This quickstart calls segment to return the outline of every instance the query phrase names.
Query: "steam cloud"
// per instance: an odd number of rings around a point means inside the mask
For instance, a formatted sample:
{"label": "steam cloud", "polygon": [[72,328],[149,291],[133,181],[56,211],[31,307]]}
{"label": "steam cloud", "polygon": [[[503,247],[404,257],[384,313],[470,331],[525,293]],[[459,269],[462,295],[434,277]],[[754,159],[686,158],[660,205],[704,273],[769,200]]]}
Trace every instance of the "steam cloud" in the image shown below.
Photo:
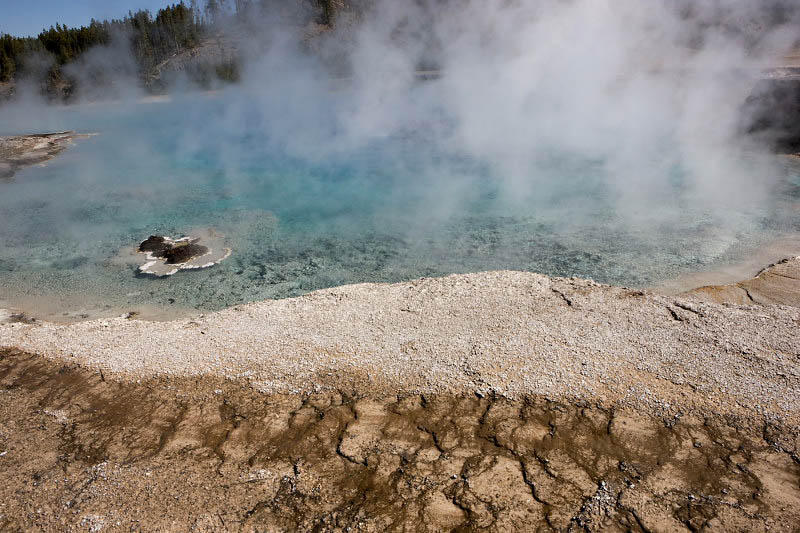
{"label": "steam cloud", "polygon": [[[553,172],[541,172],[555,156],[601,161],[609,186],[618,193],[623,211],[654,204],[675,192],[669,181],[679,167],[681,186],[692,201],[730,207],[757,202],[769,186],[765,161],[741,157],[759,148],[741,134],[742,106],[763,69],[772,65],[800,39],[800,10],[790,2],[711,1],[707,2],[570,0],[508,1],[377,2],[357,21],[345,20],[318,44],[322,51],[309,56],[292,47],[297,37],[275,27],[270,48],[249,58],[240,95],[226,101],[231,129],[256,106],[264,120],[265,138],[281,139],[288,151],[301,158],[325,157],[410,131],[421,132],[447,152],[468,157],[487,165],[506,185],[502,191],[510,200],[527,201],[552,189]],[[439,78],[421,84],[414,71],[432,66],[442,73]],[[339,90],[332,91],[330,79],[344,72],[348,78]],[[455,190],[462,187],[456,179],[444,188]],[[441,175],[431,189],[442,193]]]}
{"label": "steam cloud", "polygon": [[[488,173],[498,185],[496,193],[509,210],[556,202],[566,187],[591,201],[592,189],[582,190],[582,171],[563,168],[577,159],[599,177],[618,214],[637,227],[669,223],[658,208],[664,203],[682,202],[707,208],[709,218],[723,228],[734,211],[753,208],[768,194],[778,173],[763,149],[742,133],[742,105],[763,71],[794,46],[800,35],[800,11],[794,2],[590,0],[420,0],[416,2],[375,2],[340,14],[332,31],[306,40],[310,27],[293,27],[285,17],[268,17],[225,29],[242,54],[242,81],[212,98],[195,98],[189,112],[176,116],[174,150],[185,156],[213,150],[234,195],[241,184],[235,178],[248,163],[253,144],[269,144],[289,156],[314,164],[368,150],[373,144],[413,136],[422,141],[412,164],[399,156],[382,164],[417,176],[418,208],[413,218],[441,217],[464,209],[476,186]],[[144,93],[133,93],[132,66],[123,45],[116,44],[89,53],[69,72],[90,87],[95,71],[118,71],[115,107],[133,106]],[[74,129],[67,119],[76,115],[48,109],[28,95],[15,104],[0,108],[4,130]],[[158,159],[145,139],[125,138],[125,148],[139,160]],[[102,169],[87,164],[84,180],[102,179]],[[176,101],[187,83],[175,85],[170,93]]]}

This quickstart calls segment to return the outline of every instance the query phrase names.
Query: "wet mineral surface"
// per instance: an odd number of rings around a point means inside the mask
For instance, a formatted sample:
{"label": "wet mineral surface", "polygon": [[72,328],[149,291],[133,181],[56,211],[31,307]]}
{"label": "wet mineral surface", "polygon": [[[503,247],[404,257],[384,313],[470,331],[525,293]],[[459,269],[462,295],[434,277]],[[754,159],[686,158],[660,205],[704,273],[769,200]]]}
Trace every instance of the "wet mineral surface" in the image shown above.
{"label": "wet mineral surface", "polygon": [[793,531],[800,520],[800,435],[797,428],[759,417],[731,417],[709,412],[666,417],[601,402],[557,401],[534,395],[513,400],[493,395],[365,395],[347,387],[325,393],[262,394],[236,381],[213,378],[157,378],[132,382],[66,362],[56,362],[12,349],[0,352],[0,529],[231,531],[323,530],[654,531]]}
{"label": "wet mineral surface", "polygon": [[153,275],[157,277],[171,276],[181,270],[192,270],[208,268],[217,264],[231,255],[231,249],[222,246],[223,237],[212,230],[205,230],[200,237],[184,237],[177,239],[156,235],[152,235],[138,245],[137,253],[145,254],[146,260],[138,269],[140,273]]}
{"label": "wet mineral surface", "polygon": [[46,162],[58,155],[76,139],[88,137],[83,135],[70,131],[26,135],[16,136],[0,136],[0,180],[11,180],[18,170],[25,167]]}

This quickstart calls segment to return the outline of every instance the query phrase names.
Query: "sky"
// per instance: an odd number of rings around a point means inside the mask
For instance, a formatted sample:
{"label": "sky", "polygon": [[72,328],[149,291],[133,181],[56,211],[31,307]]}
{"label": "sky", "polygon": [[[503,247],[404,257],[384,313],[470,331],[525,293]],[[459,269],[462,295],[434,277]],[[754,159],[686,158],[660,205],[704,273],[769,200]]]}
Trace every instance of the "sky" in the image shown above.
{"label": "sky", "polygon": [[179,0],[0,0],[0,34],[4,33],[20,36],[36,35],[43,29],[59,23],[74,26],[87,25],[92,18],[99,19],[120,18],[129,12],[141,9],[147,9],[154,13],[159,9],[167,5],[181,1]]}

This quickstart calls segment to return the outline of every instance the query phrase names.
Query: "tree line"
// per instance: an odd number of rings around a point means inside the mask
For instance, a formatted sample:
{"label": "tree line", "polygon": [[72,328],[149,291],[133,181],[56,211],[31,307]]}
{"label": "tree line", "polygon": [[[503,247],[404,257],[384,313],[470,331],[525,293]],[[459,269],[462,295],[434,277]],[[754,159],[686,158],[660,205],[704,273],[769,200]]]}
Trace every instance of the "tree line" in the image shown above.
{"label": "tree line", "polygon": [[[142,79],[158,64],[176,53],[196,46],[207,36],[235,26],[252,27],[253,22],[265,16],[280,17],[302,24],[310,20],[327,25],[331,24],[335,10],[346,4],[341,0],[189,0],[188,5],[183,1],[158,10],[155,16],[145,10],[130,12],[122,19],[98,21],[92,20],[87,26],[69,27],[59,24],[44,30],[36,37],[18,37],[10,35],[0,35],[0,82],[6,82],[25,77],[43,80],[63,80],[66,75],[63,67],[77,60],[95,46],[108,46],[112,41],[122,39],[130,51]],[[235,66],[221,65],[217,70],[225,77]]]}
{"label": "tree line", "polygon": [[125,18],[99,22],[93,19],[88,26],[73,28],[58,24],[43,31],[36,37],[17,37],[9,35],[0,35],[0,81],[7,81],[27,75],[41,75],[43,63],[47,75],[58,74],[63,66],[70,63],[95,46],[108,44],[115,38],[127,40],[134,58],[142,72],[180,50],[194,46],[198,43],[204,29],[205,19],[197,18],[192,9],[182,2],[160,9],[154,18],[148,11],[131,12]]}

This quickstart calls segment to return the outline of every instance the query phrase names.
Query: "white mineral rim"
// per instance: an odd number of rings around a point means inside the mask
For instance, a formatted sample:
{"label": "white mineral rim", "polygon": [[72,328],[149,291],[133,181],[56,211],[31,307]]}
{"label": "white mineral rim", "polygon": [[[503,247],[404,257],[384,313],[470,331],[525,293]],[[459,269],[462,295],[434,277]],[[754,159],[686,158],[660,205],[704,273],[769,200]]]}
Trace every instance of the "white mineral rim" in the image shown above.
{"label": "white mineral rim", "polygon": [[197,243],[207,247],[209,251],[202,255],[193,257],[183,263],[167,264],[166,259],[157,257],[150,252],[138,252],[145,254],[146,262],[138,267],[141,273],[161,277],[171,276],[181,270],[192,270],[208,268],[213,266],[228,258],[233,251],[229,248],[222,247],[222,237],[209,231],[200,237],[189,236],[176,239],[164,237],[166,243],[173,245],[181,243]]}

